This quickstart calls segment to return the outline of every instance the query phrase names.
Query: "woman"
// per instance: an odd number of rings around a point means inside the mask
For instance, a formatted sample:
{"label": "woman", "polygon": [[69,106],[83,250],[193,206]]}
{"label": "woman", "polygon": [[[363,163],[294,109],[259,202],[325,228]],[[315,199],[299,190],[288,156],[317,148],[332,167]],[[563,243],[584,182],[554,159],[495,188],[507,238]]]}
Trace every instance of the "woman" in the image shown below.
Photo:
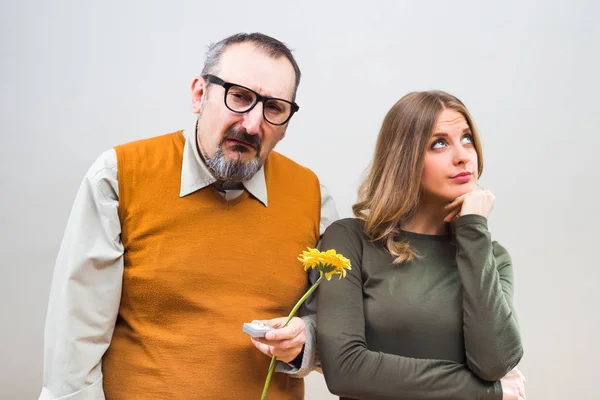
{"label": "woman", "polygon": [[356,218],[340,220],[329,227],[323,237],[321,249],[335,249],[351,260],[352,269],[346,278],[320,288],[318,303],[318,347],[327,384],[331,392],[344,398],[365,399],[524,399],[523,376],[515,368],[523,354],[518,325],[513,308],[513,277],[511,260],[506,250],[491,238],[486,222],[495,201],[491,192],[476,187],[483,165],[479,136],[468,111],[460,100],[443,91],[411,93],[399,100],[386,115],[379,134],[371,170],[361,187],[358,203],[352,207]]}

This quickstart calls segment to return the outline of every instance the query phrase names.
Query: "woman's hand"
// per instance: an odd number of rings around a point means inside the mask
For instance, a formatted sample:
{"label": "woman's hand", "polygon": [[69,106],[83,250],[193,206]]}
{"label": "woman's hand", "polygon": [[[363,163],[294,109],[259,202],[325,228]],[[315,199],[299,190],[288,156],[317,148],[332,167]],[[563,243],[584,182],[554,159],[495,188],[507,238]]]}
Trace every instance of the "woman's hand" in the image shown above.
{"label": "woman's hand", "polygon": [[479,188],[477,188],[472,191],[465,194],[457,198],[444,208],[449,213],[444,220],[446,223],[451,221],[456,217],[471,214],[476,214],[488,218],[494,206],[495,201],[495,197],[490,190]]}
{"label": "woman's hand", "polygon": [[502,399],[505,400],[525,400],[526,398],[525,390],[524,386],[525,382],[525,379],[522,373],[516,368],[508,373],[505,377],[500,380],[502,387],[503,396]]}

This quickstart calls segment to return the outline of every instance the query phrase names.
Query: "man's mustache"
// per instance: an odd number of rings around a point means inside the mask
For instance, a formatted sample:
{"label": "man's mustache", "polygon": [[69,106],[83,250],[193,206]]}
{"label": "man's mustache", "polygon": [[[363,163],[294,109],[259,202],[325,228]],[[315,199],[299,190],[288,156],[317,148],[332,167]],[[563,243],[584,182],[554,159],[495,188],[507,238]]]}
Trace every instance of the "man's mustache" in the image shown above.
{"label": "man's mustache", "polygon": [[231,127],[225,133],[222,140],[221,145],[226,140],[235,140],[247,143],[251,145],[256,148],[257,154],[260,154],[261,148],[261,140],[259,135],[252,135],[248,134],[245,128],[241,128]]}

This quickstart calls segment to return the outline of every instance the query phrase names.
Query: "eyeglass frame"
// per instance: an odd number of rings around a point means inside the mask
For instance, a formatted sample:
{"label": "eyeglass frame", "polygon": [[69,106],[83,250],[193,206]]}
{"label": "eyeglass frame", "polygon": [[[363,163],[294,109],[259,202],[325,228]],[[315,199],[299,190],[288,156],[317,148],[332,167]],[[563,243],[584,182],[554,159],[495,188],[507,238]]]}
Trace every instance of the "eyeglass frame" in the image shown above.
{"label": "eyeglass frame", "polygon": [[[241,85],[229,82],[227,82],[216,76],[211,74],[204,75],[204,77],[207,82],[222,86],[225,90],[223,100],[226,107],[231,111],[235,113],[241,114],[249,112],[261,101],[263,104],[263,117],[269,124],[277,126],[285,125],[299,109],[299,106],[294,102],[275,97],[268,96],[264,96],[251,89]],[[242,88],[249,91],[255,95],[256,99],[252,105],[246,111],[237,111],[228,106],[227,101],[227,96],[229,89],[234,86]],[[275,100],[284,102],[290,104],[290,114],[284,122],[278,124],[272,122],[266,117],[264,105],[267,100]]]}

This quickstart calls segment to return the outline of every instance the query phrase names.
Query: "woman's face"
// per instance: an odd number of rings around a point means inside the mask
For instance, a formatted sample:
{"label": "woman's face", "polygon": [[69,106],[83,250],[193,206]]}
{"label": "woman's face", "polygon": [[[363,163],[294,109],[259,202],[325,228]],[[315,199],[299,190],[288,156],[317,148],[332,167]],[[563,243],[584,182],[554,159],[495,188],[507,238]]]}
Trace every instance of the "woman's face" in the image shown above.
{"label": "woman's face", "polygon": [[477,184],[478,174],[478,157],[474,145],[470,127],[463,115],[453,109],[445,109],[438,118],[425,152],[424,165],[422,177],[422,195],[424,200],[438,202],[450,202],[462,195],[473,190]]}

